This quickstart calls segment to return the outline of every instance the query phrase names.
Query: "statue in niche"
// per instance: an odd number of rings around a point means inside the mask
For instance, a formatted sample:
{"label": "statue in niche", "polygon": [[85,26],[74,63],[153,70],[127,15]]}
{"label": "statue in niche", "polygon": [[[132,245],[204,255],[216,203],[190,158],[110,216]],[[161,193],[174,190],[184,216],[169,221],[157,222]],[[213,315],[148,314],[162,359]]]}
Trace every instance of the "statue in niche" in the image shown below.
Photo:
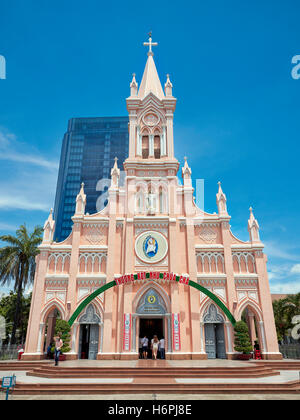
{"label": "statue in niche", "polygon": [[148,214],[155,214],[156,210],[156,195],[154,193],[150,192],[146,195],[146,209]]}

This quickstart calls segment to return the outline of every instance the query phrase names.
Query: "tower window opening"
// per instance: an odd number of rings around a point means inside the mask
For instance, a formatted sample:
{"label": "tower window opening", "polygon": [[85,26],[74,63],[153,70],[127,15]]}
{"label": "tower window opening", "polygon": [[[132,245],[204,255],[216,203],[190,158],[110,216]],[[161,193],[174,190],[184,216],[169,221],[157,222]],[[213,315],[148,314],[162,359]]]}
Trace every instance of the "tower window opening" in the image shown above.
{"label": "tower window opening", "polygon": [[143,136],[142,139],[142,157],[143,159],[147,159],[149,156],[149,137],[147,136]]}
{"label": "tower window opening", "polygon": [[160,142],[160,136],[158,135],[157,134],[154,138],[154,155],[155,159],[159,159],[161,157]]}

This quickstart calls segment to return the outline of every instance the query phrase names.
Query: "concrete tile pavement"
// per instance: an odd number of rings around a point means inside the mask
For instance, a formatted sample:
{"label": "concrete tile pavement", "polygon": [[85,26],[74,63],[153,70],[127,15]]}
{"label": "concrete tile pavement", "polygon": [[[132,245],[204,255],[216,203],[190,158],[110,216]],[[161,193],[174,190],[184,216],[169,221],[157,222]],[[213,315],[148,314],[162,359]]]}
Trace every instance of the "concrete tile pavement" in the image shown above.
{"label": "concrete tile pavement", "polygon": [[[251,400],[300,400],[300,395],[290,394],[278,394],[274,395],[270,394],[199,394],[143,394],[135,395],[131,394],[111,395],[107,394],[103,395],[32,395],[12,395],[9,396],[9,400],[82,400],[117,401],[142,401],[146,400],[157,401],[165,400],[174,401],[179,400],[183,401],[200,400],[242,400],[246,401]],[[5,399],[5,395],[0,393],[0,401]]]}

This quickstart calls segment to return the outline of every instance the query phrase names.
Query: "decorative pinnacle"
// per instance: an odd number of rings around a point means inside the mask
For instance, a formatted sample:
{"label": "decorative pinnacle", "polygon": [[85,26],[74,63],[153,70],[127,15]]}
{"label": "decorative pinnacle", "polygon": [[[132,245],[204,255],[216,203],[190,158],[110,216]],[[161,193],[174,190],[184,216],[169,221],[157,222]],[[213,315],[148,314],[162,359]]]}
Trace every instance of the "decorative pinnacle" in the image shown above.
{"label": "decorative pinnacle", "polygon": [[167,79],[166,82],[165,86],[168,86],[173,87],[173,86],[170,80],[170,74],[166,74]]}

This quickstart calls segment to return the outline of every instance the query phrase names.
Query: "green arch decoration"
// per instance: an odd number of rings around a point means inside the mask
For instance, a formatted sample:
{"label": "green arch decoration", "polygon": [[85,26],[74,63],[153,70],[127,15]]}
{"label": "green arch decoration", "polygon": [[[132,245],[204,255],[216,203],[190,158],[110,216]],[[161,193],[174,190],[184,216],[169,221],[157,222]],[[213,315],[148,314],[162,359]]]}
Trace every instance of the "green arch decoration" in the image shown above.
{"label": "green arch decoration", "polygon": [[[127,284],[130,282],[135,281],[139,279],[138,274],[126,275],[126,281],[122,283],[118,283],[115,279],[96,290],[92,293],[85,299],[81,303],[76,309],[70,318],[68,322],[71,327],[74,322],[79,315],[88,304],[100,294],[113,287],[122,284]],[[223,311],[228,318],[234,327],[236,321],[234,317],[229,310],[217,296],[204,287],[193,281],[185,277],[179,276],[172,273],[167,273],[172,275],[175,281],[192,287],[200,291],[206,295],[215,302],[218,307]],[[163,279],[165,274],[166,273],[151,273],[143,273],[145,279]],[[156,274],[155,278],[151,277],[151,274]]]}

